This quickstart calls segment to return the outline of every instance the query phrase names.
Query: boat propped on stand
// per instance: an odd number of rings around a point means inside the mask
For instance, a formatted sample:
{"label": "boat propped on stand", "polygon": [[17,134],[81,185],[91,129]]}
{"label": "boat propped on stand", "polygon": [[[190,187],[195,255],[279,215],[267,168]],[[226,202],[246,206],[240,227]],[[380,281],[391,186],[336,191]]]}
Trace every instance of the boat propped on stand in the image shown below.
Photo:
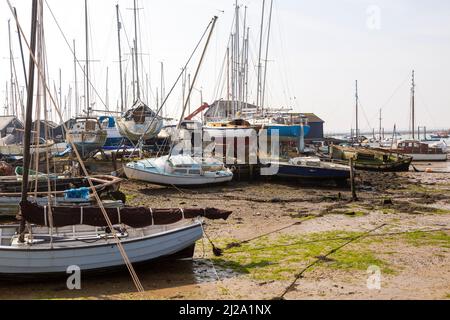
{"label": "boat propped on stand", "polygon": [[128,164],[123,168],[128,179],[148,182],[159,185],[188,186],[200,186],[227,183],[233,179],[233,173],[225,167],[223,163],[215,159],[197,160],[189,155],[179,155],[170,157],[168,156],[151,159],[146,159]]}
{"label": "boat propped on stand", "polygon": [[144,103],[140,100],[137,100],[133,107],[129,110],[121,117],[117,119],[117,126],[121,135],[129,139],[130,141],[137,142],[141,140],[149,140],[157,136],[161,131],[164,124],[162,119]]}
{"label": "boat propped on stand", "polygon": [[103,129],[102,125],[100,123],[97,118],[91,117],[86,117],[84,118],[77,118],[75,122],[72,127],[67,134],[77,149],[80,154],[83,158],[87,158],[94,155],[103,148],[106,142],[107,138],[107,131]]}

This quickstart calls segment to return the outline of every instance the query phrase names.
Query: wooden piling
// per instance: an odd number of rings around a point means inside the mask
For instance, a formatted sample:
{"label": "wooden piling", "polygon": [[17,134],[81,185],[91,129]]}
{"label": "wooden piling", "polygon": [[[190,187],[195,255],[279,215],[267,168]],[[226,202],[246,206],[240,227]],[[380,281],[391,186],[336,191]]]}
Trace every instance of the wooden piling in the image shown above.
{"label": "wooden piling", "polygon": [[356,191],[355,176],[355,168],[354,163],[355,161],[352,157],[350,160],[350,165],[351,183],[352,201],[356,202],[358,199]]}

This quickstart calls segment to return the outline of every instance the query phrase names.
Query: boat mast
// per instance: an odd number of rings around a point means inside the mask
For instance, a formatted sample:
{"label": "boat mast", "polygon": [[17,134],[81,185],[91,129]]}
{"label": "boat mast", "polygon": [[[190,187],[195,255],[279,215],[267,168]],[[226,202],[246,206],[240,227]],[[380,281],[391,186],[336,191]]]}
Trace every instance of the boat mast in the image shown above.
{"label": "boat mast", "polygon": [[77,117],[79,113],[79,97],[78,86],[77,71],[77,67],[76,48],[76,41],[74,40],[73,39],[74,57],[74,79],[75,85],[74,83],[75,91],[75,117]]}
{"label": "boat mast", "polygon": [[138,101],[140,99],[139,72],[138,52],[138,37],[137,18],[137,0],[134,0],[134,18],[135,38],[135,43],[134,48],[135,46],[134,52],[135,56],[136,80],[136,89],[137,97]]}
{"label": "boat mast", "polygon": [[258,60],[257,89],[257,108],[262,107],[262,111],[264,108],[260,105],[261,87],[261,70],[262,66],[261,61],[262,50],[263,40],[263,29],[264,25],[265,7],[265,0],[263,0],[262,9],[262,16],[261,23],[260,38],[259,51]]}
{"label": "boat mast", "polygon": [[379,114],[379,138],[381,142],[382,139],[382,119],[383,121],[382,116],[382,109],[380,109]]}
{"label": "boat mast", "polygon": [[[27,86],[28,83],[26,69],[26,67],[23,50],[22,39],[21,33],[19,29],[19,25],[20,24],[16,23],[17,30],[19,41],[20,50],[21,50],[22,63],[24,75],[24,79]],[[14,9],[14,14],[17,22],[17,11],[15,7]]]}
{"label": "boat mast", "polygon": [[[240,83],[241,85],[240,68],[240,8],[238,2],[238,0],[236,0],[235,7],[236,5],[236,14],[235,45],[234,66],[235,64],[234,70],[235,78],[236,104],[236,112],[237,114],[240,110],[241,96],[241,88]],[[236,113],[235,115],[236,118]]]}
{"label": "boat mast", "polygon": [[412,139],[415,140],[415,72],[413,69],[412,74],[412,78],[411,97],[411,102],[412,120]]}
{"label": "boat mast", "polygon": [[[28,200],[29,169],[31,161],[31,155],[30,150],[32,126],[33,119],[32,116],[33,109],[34,77],[35,70],[34,57],[36,52],[37,24],[37,14],[38,0],[32,0],[31,30],[30,43],[29,73],[28,71],[29,81],[27,90],[27,103],[25,119],[24,146],[23,174],[22,185],[22,191],[21,204],[25,204]],[[24,242],[24,235],[26,223],[22,218],[20,224],[20,228],[19,232],[20,236],[19,242]]]}
{"label": "boat mast", "polygon": [[267,67],[268,61],[269,47],[271,28],[271,24],[273,8],[273,0],[271,0],[270,10],[269,17],[268,32],[267,36],[266,51],[265,63],[264,70],[264,76],[262,92],[262,98],[261,96],[262,102],[262,106],[264,106],[265,102],[266,81],[267,79]]}
{"label": "boat mast", "polygon": [[109,104],[109,67],[107,67],[106,78],[106,87],[105,91],[106,89],[105,99],[105,103],[108,109],[109,109],[110,105]]}
{"label": "boat mast", "polygon": [[121,109],[120,109],[123,114],[124,111],[124,101],[123,80],[123,76],[122,78],[123,73],[122,58],[121,37],[121,32],[122,26],[120,20],[119,6],[117,3],[116,7],[117,23],[118,38],[119,56],[119,62],[120,82],[120,92],[121,104],[120,102]]}
{"label": "boat mast", "polygon": [[226,52],[227,58],[227,98],[225,115],[227,120],[229,118],[230,100],[230,47],[228,47]]}
{"label": "boat mast", "polygon": [[14,95],[15,89],[14,77],[13,64],[13,58],[14,60],[12,49],[11,29],[10,24],[10,20],[8,20],[9,43],[9,47],[10,65],[10,110],[8,111],[8,115],[16,115],[15,112],[15,93]]}
{"label": "boat mast", "polygon": [[359,101],[358,84],[358,80],[356,80],[356,94],[355,96],[356,100],[356,136],[355,134],[356,139],[356,143],[360,142],[359,141]]}
{"label": "boat mast", "polygon": [[86,94],[87,117],[90,117],[91,110],[90,101],[90,95],[89,74],[89,37],[88,16],[88,5],[87,0],[85,0],[85,29],[86,35],[85,33],[86,40],[85,38],[86,44]]}
{"label": "boat mast", "polygon": [[[160,102],[161,100],[160,106],[161,106],[163,102],[164,102],[166,98],[165,91],[165,83],[164,66],[164,62],[161,62],[161,87]],[[162,110],[162,113],[163,117],[167,116],[167,112],[164,111],[166,110]]]}

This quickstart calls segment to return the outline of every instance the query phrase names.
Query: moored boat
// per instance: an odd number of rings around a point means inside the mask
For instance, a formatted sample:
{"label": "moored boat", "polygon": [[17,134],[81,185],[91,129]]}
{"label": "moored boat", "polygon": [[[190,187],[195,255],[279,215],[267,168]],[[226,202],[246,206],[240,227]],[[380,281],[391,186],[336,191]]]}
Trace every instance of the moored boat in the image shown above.
{"label": "moored boat", "polygon": [[408,171],[412,162],[412,157],[392,151],[381,149],[376,149],[336,146],[331,146],[330,159],[338,163],[349,164],[350,159],[354,159],[354,164],[356,169],[366,171],[391,172],[403,172]]}
{"label": "moored boat", "polygon": [[448,161],[448,156],[447,151],[445,147],[440,145],[432,145],[415,140],[406,140],[398,143],[394,151],[412,157],[414,161]]}
{"label": "moored boat", "polygon": [[207,160],[197,160],[190,156],[186,155],[179,155],[170,157],[168,156],[152,159],[146,159],[128,164],[123,168],[128,179],[143,181],[160,185],[189,186],[200,186],[225,183],[233,180],[233,173],[224,167],[223,163],[213,159]]}
{"label": "moored boat", "polygon": [[291,159],[287,162],[277,162],[276,164],[279,168],[277,176],[314,180],[333,180],[339,182],[348,180],[350,177],[350,168],[348,165],[344,165],[322,161],[321,159],[313,157],[300,157]]}

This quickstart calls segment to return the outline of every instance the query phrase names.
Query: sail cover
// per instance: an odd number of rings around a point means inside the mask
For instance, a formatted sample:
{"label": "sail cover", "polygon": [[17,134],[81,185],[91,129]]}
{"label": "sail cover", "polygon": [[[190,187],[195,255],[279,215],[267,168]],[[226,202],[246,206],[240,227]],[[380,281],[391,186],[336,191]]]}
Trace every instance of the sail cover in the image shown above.
{"label": "sail cover", "polygon": [[[115,225],[123,224],[133,228],[142,228],[154,225],[167,225],[175,223],[185,219],[193,219],[199,217],[203,217],[212,220],[227,220],[232,213],[231,211],[226,211],[213,208],[199,209],[154,209],[142,207],[125,207],[123,208],[105,208],[111,223]],[[97,227],[107,227],[108,225],[102,211],[99,207],[54,207],[48,208],[30,202],[26,202],[21,204],[22,217],[28,222],[35,225],[50,227],[50,215],[53,219],[53,227],[64,227],[76,225],[85,225]]]}

